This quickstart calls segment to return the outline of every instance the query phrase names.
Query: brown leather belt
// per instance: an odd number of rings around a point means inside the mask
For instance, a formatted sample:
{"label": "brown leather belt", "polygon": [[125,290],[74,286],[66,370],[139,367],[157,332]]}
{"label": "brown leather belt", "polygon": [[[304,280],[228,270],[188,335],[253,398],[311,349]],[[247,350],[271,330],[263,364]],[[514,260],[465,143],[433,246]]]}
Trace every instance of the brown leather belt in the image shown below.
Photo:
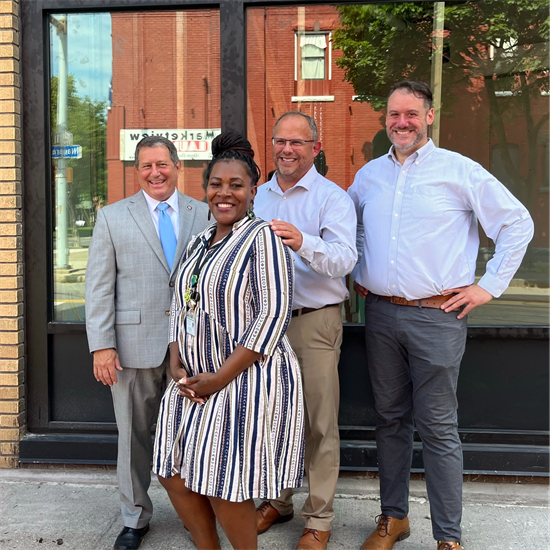
{"label": "brown leather belt", "polygon": [[381,298],[390,302],[398,305],[420,307],[435,308],[439,309],[441,305],[449,299],[452,295],[445,296],[439,295],[434,296],[417,300],[408,300],[404,298],[400,297],[392,296],[384,296],[380,295],[380,299]]}
{"label": "brown leather belt", "polygon": [[306,307],[295,310],[292,311],[292,317],[300,316],[306,314],[321,310],[326,308],[333,307],[339,307],[340,304],[329,304],[318,308],[308,308]]}

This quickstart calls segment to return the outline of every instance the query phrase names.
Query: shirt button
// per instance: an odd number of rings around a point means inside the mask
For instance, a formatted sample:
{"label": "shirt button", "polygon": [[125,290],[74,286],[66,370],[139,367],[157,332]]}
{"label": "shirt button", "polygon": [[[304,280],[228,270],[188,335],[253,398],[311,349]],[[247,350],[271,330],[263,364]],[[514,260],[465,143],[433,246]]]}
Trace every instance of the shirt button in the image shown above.
{"label": "shirt button", "polygon": [[407,172],[404,170],[401,172],[404,174]]}
{"label": "shirt button", "polygon": [[398,191],[398,195],[401,195],[402,194],[401,191]]}
{"label": "shirt button", "polygon": [[165,313],[166,316],[170,316],[170,311],[168,310],[166,310]]}
{"label": "shirt button", "polygon": [[393,286],[392,284],[392,288],[395,288],[396,287],[395,283]]}
{"label": "shirt button", "polygon": [[173,281],[172,280],[169,284],[170,287],[174,287],[175,286],[175,282]]}
{"label": "shirt button", "polygon": [[399,214],[395,213],[395,217],[398,217],[398,215]]}
{"label": "shirt button", "polygon": [[288,198],[285,196],[283,196],[283,200],[286,200]]}
{"label": "shirt button", "polygon": [[417,160],[415,163],[415,165],[418,165],[419,164]]}
{"label": "shirt button", "polygon": [[396,238],[397,237],[392,237],[392,240],[395,240]]}
{"label": "shirt button", "polygon": [[392,259],[391,264],[394,264],[394,261]]}

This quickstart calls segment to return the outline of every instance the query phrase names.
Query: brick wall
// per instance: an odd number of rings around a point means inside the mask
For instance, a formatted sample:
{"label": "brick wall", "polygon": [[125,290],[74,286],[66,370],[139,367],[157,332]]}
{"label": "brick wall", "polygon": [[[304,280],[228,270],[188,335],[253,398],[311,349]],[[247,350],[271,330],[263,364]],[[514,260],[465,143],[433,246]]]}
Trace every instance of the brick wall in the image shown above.
{"label": "brick wall", "polygon": [[25,425],[24,377],[23,284],[21,165],[21,129],[19,46],[19,0],[0,1],[0,468],[14,468],[18,466],[19,440]]}

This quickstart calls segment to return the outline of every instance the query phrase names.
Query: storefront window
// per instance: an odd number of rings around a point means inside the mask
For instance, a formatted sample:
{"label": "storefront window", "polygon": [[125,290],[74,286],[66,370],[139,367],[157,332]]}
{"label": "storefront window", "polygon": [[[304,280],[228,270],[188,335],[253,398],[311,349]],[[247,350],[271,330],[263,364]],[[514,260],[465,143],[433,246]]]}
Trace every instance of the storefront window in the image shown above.
{"label": "storefront window", "polygon": [[136,193],[140,189],[133,167],[135,145],[144,135],[160,134],[175,142],[182,164],[177,185],[180,191],[199,200],[204,198],[203,173],[209,159],[211,141],[220,131],[220,93],[219,10],[204,9],[183,11],[95,13],[56,15],[50,17],[51,161],[53,257],[53,321],[84,321],[84,288],[88,249],[98,209]]}
{"label": "storefront window", "polygon": [[[474,310],[469,317],[469,324],[507,326],[548,325],[549,281],[548,242],[549,238],[548,169],[549,115],[548,0],[484,0],[459,2],[408,2],[252,8],[247,10],[248,136],[259,155],[263,174],[273,171],[271,156],[271,133],[275,120],[287,110],[300,110],[316,119],[323,147],[322,166],[328,178],[347,190],[359,169],[369,161],[386,153],[390,146],[384,127],[384,110],[387,93],[393,84],[406,78],[430,82],[435,95],[436,118],[430,134],[436,144],[474,159],[495,175],[529,210],[535,222],[535,235],[519,271],[502,297]],[[475,278],[483,276],[486,262],[494,253],[494,243],[480,231],[481,242]],[[362,300],[353,295],[343,308],[345,322],[362,322]],[[326,36],[329,51],[321,58],[321,37]],[[295,41],[297,53],[285,46]],[[326,59],[326,69],[321,73],[322,59]],[[295,60],[300,61],[300,70],[296,70]],[[305,77],[315,73],[315,80]]]}

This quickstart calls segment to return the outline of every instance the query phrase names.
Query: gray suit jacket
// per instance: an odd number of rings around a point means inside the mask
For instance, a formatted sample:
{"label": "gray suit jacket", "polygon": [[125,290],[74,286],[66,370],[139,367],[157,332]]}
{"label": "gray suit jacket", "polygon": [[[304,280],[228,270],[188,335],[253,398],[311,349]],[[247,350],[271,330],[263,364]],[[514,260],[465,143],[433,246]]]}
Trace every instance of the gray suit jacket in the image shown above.
{"label": "gray suit jacket", "polygon": [[168,266],[144,196],[142,190],[133,196],[100,209],[90,245],[86,276],[85,304],[87,333],[90,352],[107,348],[115,348],[119,355],[121,366],[135,368],[157,368],[164,360],[168,346],[169,330],[169,313],[175,275],[180,259],[191,237],[200,232],[209,224],[207,220],[208,206],[178,192],[180,228],[176,253],[172,271]]}

